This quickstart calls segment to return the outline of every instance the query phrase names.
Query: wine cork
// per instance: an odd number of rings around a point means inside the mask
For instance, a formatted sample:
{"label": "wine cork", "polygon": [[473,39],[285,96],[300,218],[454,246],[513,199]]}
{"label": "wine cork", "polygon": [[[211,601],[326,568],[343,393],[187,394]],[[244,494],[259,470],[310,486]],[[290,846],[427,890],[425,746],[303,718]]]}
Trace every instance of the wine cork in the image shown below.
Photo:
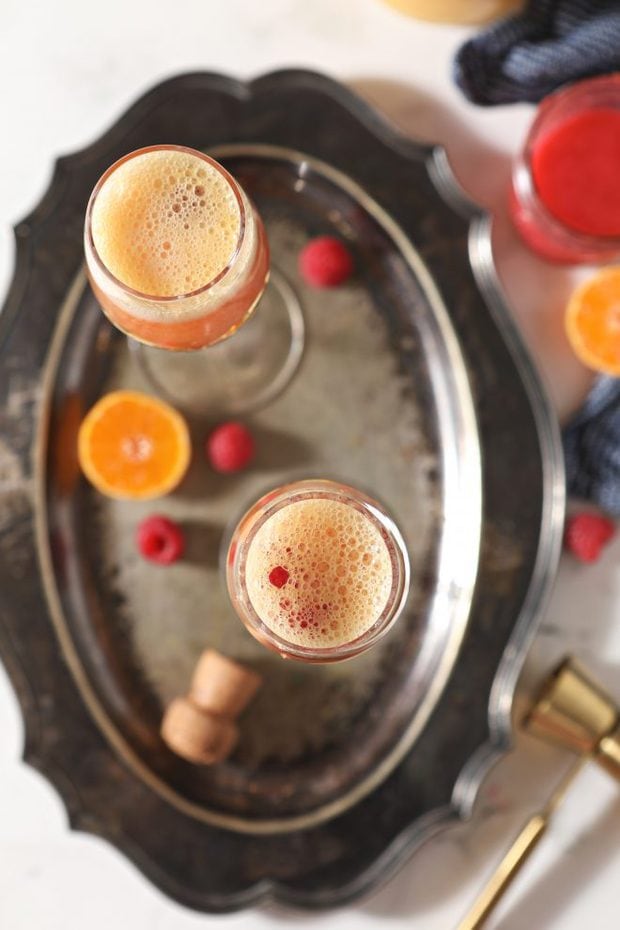
{"label": "wine cork", "polygon": [[162,722],[161,731],[162,737],[170,749],[190,762],[207,765],[222,761],[230,755],[238,739],[238,729],[233,720],[205,712],[199,708],[188,698],[175,698],[167,709]]}
{"label": "wine cork", "polygon": [[260,686],[262,679],[257,673],[211,649],[203,652],[197,664],[193,677],[189,696],[193,703],[205,711],[225,717],[235,719],[247,705]]}
{"label": "wine cork", "polygon": [[247,705],[258,689],[262,680],[258,674],[236,662],[221,655],[214,650],[210,649],[202,653],[195,669],[189,695],[173,700],[165,712],[161,727],[162,738],[175,753],[194,763],[207,765],[222,761],[230,755],[238,739],[239,733],[235,719]]}

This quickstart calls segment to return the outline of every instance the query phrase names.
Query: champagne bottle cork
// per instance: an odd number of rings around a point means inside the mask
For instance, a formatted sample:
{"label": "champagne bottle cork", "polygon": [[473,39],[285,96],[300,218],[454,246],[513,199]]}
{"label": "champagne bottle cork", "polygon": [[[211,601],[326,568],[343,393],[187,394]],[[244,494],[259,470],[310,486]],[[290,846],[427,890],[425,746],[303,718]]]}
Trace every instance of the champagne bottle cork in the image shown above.
{"label": "champagne bottle cork", "polygon": [[161,735],[168,746],[177,754],[194,763],[208,765],[221,761],[229,755],[238,740],[238,728],[231,720],[206,713],[195,706],[189,698],[181,697],[173,700],[167,709],[162,722]]}
{"label": "champagne bottle cork", "polygon": [[209,712],[234,719],[240,715],[261,685],[261,678],[257,673],[211,649],[203,651],[196,666],[191,685],[190,698],[199,707]]}
{"label": "champagne bottle cork", "polygon": [[174,699],[165,712],[161,727],[162,738],[175,753],[193,763],[207,765],[222,761],[229,756],[238,740],[239,732],[235,721],[260,687],[261,677],[253,671],[209,648],[202,654],[195,669],[188,696]]}

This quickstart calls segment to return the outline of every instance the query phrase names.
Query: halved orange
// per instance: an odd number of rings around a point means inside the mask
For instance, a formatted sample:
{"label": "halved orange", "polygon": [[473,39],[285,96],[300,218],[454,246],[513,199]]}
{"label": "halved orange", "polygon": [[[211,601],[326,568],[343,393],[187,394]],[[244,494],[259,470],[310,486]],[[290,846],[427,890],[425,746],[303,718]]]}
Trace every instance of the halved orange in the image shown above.
{"label": "halved orange", "polygon": [[99,491],[111,497],[125,499],[148,499],[158,497],[172,491],[183,478],[190,460],[191,447],[188,427],[183,417],[170,406],[157,398],[134,391],[120,390],[104,395],[92,408],[81,423],[78,436],[78,458],[84,474]]}
{"label": "halved orange", "polygon": [[565,323],[567,335],[573,349],[580,360],[586,365],[594,370],[614,376],[620,375],[620,266],[610,266],[598,271],[577,287],[571,296],[566,310]]}

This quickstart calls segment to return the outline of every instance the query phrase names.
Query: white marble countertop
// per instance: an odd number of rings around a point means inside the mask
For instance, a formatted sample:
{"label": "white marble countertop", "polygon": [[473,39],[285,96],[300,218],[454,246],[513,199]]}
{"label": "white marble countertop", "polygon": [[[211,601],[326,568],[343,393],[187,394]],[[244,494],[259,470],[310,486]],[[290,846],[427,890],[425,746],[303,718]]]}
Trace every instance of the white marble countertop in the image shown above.
{"label": "white marble countertop", "polygon": [[[5,292],[14,262],[11,225],[28,212],[47,188],[54,157],[83,147],[100,134],[136,96],[164,77],[186,70],[219,70],[246,78],[282,66],[304,66],[324,71],[357,87],[408,133],[445,144],[459,178],[471,195],[496,211],[495,243],[500,276],[561,413],[574,407],[588,379],[569,353],[562,333],[561,309],[572,275],[537,262],[519,245],[504,215],[504,193],[510,155],[518,148],[532,113],[528,105],[484,110],[467,105],[450,82],[450,60],[467,31],[409,21],[374,0],[182,0],[170,5],[134,0],[110,0],[100,7],[77,0],[4,0],[0,13],[0,77],[3,135],[0,151],[0,295]],[[345,910],[311,916],[264,910],[219,917],[196,915],[163,898],[113,847],[95,837],[68,832],[66,814],[55,792],[40,776],[20,762],[23,730],[14,695],[0,666],[0,927],[4,930],[107,930],[111,926],[141,930],[182,930],[202,926],[248,928],[317,923],[335,930],[385,926],[446,930],[455,925],[502,850],[567,761],[562,755],[522,736],[516,752],[497,767],[484,786],[472,821],[429,842],[389,884],[369,899]],[[580,776],[545,840],[488,925],[503,930],[577,930],[586,924],[608,930],[617,928],[617,886],[620,875],[620,794],[604,774],[588,769]],[[619,699],[620,625],[616,621],[620,599],[620,537],[608,547],[598,565],[583,568],[564,556],[551,605],[527,664],[524,679],[533,682],[558,658],[570,650],[583,658]]]}

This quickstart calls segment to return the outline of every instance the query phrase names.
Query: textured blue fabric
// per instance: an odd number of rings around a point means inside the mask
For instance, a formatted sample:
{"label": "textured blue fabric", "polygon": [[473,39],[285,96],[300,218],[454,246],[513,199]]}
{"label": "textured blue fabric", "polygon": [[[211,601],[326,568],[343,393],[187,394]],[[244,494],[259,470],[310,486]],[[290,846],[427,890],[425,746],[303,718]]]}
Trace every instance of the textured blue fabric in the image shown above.
{"label": "textured blue fabric", "polygon": [[575,496],[593,501],[610,514],[620,517],[620,379],[602,376],[597,381],[583,407],[565,429],[563,435],[568,491]]}
{"label": "textured blue fabric", "polygon": [[461,47],[454,60],[454,79],[469,100],[477,104],[490,105],[523,101],[537,102],[563,84],[587,77],[620,70],[620,0],[531,0],[521,14],[504,20],[477,35]]}

